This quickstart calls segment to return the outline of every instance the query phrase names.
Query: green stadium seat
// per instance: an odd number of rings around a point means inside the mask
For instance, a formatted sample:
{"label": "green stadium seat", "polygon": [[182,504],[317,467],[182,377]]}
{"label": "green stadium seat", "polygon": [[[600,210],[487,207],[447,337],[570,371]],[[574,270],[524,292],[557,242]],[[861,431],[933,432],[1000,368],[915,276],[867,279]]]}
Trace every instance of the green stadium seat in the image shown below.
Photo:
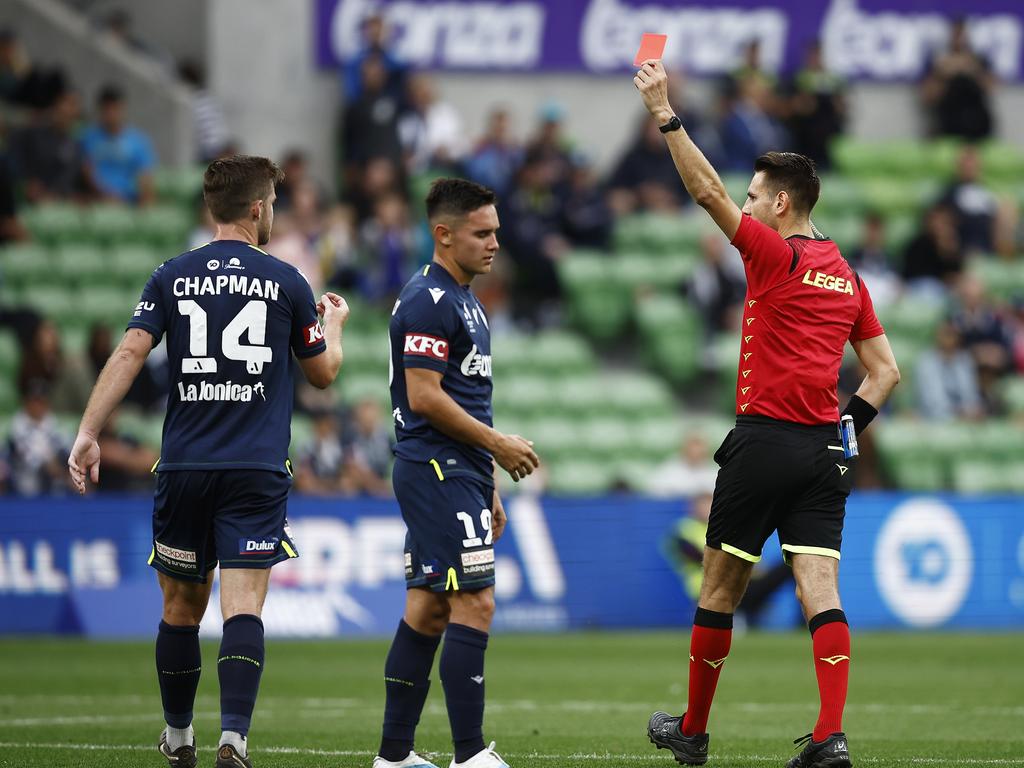
{"label": "green stadium seat", "polygon": [[293,465],[297,462],[302,453],[309,448],[314,436],[314,420],[305,414],[293,413],[291,423],[291,439],[288,453]]}
{"label": "green stadium seat", "polygon": [[137,209],[128,206],[115,204],[96,204],[85,210],[83,214],[83,221],[86,229],[94,242],[108,245],[133,239],[136,235],[137,227]]}
{"label": "green stadium seat", "polygon": [[980,151],[982,170],[984,178],[998,181],[1003,180],[1009,180],[1019,184],[1024,175],[1024,153],[1019,146],[1005,142],[991,141],[983,144]]}
{"label": "green stadium seat", "polygon": [[1024,376],[1019,375],[1007,379],[1004,384],[1003,395],[1005,401],[1011,413],[1018,415],[1024,414]]}
{"label": "green stadium seat", "polygon": [[15,334],[10,330],[6,328],[0,328],[0,378],[13,378],[15,372],[19,364],[21,354],[19,342]]}
{"label": "green stadium seat", "polygon": [[980,257],[972,260],[969,264],[969,271],[983,282],[988,292],[999,298],[1006,299],[1024,297],[1024,260],[1009,261],[1001,260],[996,257]]}
{"label": "green stadium seat", "polygon": [[[117,412],[115,425],[118,432],[134,438],[147,447],[159,452],[161,448],[163,421],[163,414],[155,414],[143,413],[133,408],[127,407]],[[74,427],[77,429],[77,422]]]}
{"label": "green stadium seat", "polygon": [[107,325],[113,329],[116,339],[132,317],[132,313],[138,301],[138,292],[114,287],[104,287],[96,286],[80,293],[75,305],[82,324],[87,327],[93,324],[99,323]]}
{"label": "green stadium seat", "polygon": [[548,416],[544,418],[535,419],[531,422],[530,431],[522,436],[534,442],[536,451],[542,460],[556,462],[575,458],[581,455],[583,442],[580,423],[576,420]]}
{"label": "green stadium seat", "polygon": [[946,465],[944,460],[939,457],[911,455],[907,456],[893,454],[885,457],[885,463],[893,480],[897,486],[903,489],[913,491],[938,491],[947,487]]}
{"label": "green stadium seat", "polygon": [[137,237],[159,248],[175,251],[181,251],[187,246],[189,233],[194,224],[194,216],[191,211],[177,206],[157,205],[137,210]]}
{"label": "green stadium seat", "polygon": [[154,184],[158,199],[166,203],[172,203],[186,208],[196,206],[202,192],[203,175],[206,167],[200,166],[186,166],[184,167],[160,167],[154,173]]}
{"label": "green stadium seat", "polygon": [[50,282],[54,273],[54,264],[50,250],[41,245],[33,243],[7,245],[0,250],[0,274],[5,282],[9,282],[19,288],[29,284]]}
{"label": "green stadium seat", "polygon": [[346,372],[343,365],[342,371],[335,382],[334,388],[341,393],[342,401],[347,405],[352,405],[363,400],[369,399],[378,402],[390,412],[390,393],[388,380],[386,372],[382,375],[378,374],[354,374]]}
{"label": "green stadium seat", "polygon": [[52,245],[81,239],[84,226],[81,208],[70,204],[54,203],[27,208],[19,214],[21,220],[33,235],[34,239],[43,244]]}
{"label": "green stadium seat", "polygon": [[599,381],[602,391],[607,399],[607,409],[620,416],[645,417],[658,418],[671,415],[674,409],[674,405],[671,393],[661,380],[652,376],[639,372],[634,373],[616,372],[601,375]]}
{"label": "green stadium seat", "polygon": [[880,319],[888,336],[909,339],[915,345],[931,346],[935,336],[935,330],[946,310],[945,302],[939,301],[931,301],[906,297],[879,310]]}
{"label": "green stadium seat", "polygon": [[130,288],[140,293],[150,275],[165,259],[162,253],[145,245],[134,245],[128,244],[113,248],[108,255],[110,269],[117,280],[126,288]]}
{"label": "green stadium seat", "polygon": [[496,410],[523,418],[529,418],[535,415],[540,415],[551,410],[552,400],[552,392],[558,388],[553,380],[534,375],[516,375],[505,378],[500,385],[495,387],[494,401]]}
{"label": "green stadium seat", "polygon": [[600,417],[579,423],[577,449],[580,455],[611,464],[622,456],[630,454],[629,446],[634,440],[632,425],[629,421],[612,417]]}
{"label": "green stadium seat", "polygon": [[112,267],[110,257],[106,251],[91,245],[68,244],[59,248],[56,254],[55,263],[56,268],[63,279],[81,287],[102,286],[110,286]]}
{"label": "green stadium seat", "polygon": [[863,228],[863,220],[861,216],[856,214],[845,214],[834,218],[813,216],[812,220],[815,226],[825,236],[833,240],[843,253],[849,253],[857,247],[861,240]]}
{"label": "green stadium seat", "polygon": [[2,375],[0,378],[0,415],[12,414],[19,408],[19,397],[16,385],[16,376],[12,375]]}
{"label": "green stadium seat", "polygon": [[616,480],[615,467],[598,462],[575,460],[566,460],[552,463],[548,473],[548,487],[550,492],[555,495],[589,496],[602,494],[610,490]]}
{"label": "green stadium seat", "polygon": [[964,460],[953,463],[952,471],[953,488],[958,492],[971,494],[1000,492],[1009,490],[1010,483],[1007,473],[1007,466],[1001,463],[995,463],[990,461]]}
{"label": "green stadium seat", "polygon": [[594,251],[575,251],[558,262],[559,273],[568,295],[568,313],[573,323],[581,330],[601,340],[607,340],[618,336],[624,329],[628,321],[632,296],[615,283],[612,277],[611,257]]}

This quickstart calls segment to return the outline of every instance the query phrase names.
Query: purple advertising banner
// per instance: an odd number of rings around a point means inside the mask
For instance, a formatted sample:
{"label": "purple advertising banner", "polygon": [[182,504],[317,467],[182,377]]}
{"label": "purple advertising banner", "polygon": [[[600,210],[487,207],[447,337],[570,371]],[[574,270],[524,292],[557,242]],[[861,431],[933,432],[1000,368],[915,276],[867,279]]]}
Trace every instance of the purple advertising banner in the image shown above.
{"label": "purple advertising banner", "polygon": [[758,41],[763,68],[784,75],[798,69],[809,42],[821,40],[828,69],[849,78],[888,81],[920,79],[932,57],[946,47],[952,18],[966,16],[970,42],[1002,81],[1024,80],[1024,0],[316,0],[315,56],[321,68],[332,68],[356,58],[362,49],[361,22],[376,12],[384,13],[389,27],[389,50],[398,59],[416,68],[469,71],[610,73],[630,69],[642,32],[666,33],[665,64],[701,77],[728,73],[740,65],[745,47]]}

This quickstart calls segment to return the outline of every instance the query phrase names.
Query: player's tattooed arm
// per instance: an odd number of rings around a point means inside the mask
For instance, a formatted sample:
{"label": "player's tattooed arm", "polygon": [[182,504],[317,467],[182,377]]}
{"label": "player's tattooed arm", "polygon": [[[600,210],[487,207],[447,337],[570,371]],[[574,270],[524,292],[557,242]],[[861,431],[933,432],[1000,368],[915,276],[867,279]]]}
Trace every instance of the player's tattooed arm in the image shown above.
{"label": "player's tattooed arm", "polygon": [[516,481],[532,473],[539,465],[539,459],[533,449],[531,442],[517,435],[505,435],[471,416],[450,397],[441,386],[442,373],[430,369],[406,367],[405,373],[409,405],[412,411],[424,417],[439,431],[460,442],[487,450],[493,455],[496,462]]}
{"label": "player's tattooed arm", "polygon": [[[717,172],[686,132],[685,127],[665,133],[665,139],[678,172],[689,194],[701,207],[705,208],[722,231],[732,240],[738,229],[742,214],[738,206],[730,198]],[[647,60],[635,75],[634,82],[640,93],[646,107],[659,126],[668,124],[674,115],[668,96],[668,79],[662,62],[658,60]]]}

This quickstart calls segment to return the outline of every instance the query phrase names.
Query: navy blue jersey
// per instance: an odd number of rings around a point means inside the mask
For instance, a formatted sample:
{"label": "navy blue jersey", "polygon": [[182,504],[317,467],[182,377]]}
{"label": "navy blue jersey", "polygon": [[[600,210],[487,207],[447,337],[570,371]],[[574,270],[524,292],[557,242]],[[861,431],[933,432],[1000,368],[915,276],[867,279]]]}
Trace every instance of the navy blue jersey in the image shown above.
{"label": "navy blue jersey", "polygon": [[310,285],[298,270],[246,242],[216,241],[165,262],[151,275],[128,327],[144,329],[153,335],[155,345],[166,332],[171,385],[163,431],[160,470],[262,469],[286,472],[293,398],[292,351],[302,359],[322,353],[326,347]]}
{"label": "navy blue jersey", "polygon": [[432,263],[424,268],[406,284],[393,310],[389,330],[391,355],[390,386],[397,442],[395,453],[399,458],[425,463],[435,459],[446,474],[456,474],[462,471],[489,479],[493,476],[492,456],[485,450],[454,440],[436,429],[423,417],[413,413],[409,406],[405,376],[405,368],[425,368],[442,373],[441,387],[465,411],[488,426],[492,425],[492,370],[489,326],[484,309],[468,286],[462,286],[440,264]]}

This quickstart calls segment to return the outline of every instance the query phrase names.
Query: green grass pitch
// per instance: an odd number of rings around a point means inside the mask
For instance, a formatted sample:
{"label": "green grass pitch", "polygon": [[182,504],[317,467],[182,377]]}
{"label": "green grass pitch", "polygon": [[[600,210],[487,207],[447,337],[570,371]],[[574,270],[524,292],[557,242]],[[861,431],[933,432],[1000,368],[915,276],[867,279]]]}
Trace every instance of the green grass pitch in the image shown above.
{"label": "green grass pitch", "polygon": [[[666,751],[657,751],[646,741],[645,726],[650,712],[661,707],[677,713],[685,706],[688,631],[676,633],[589,633],[540,636],[494,635],[488,652],[486,734],[513,768],[582,768],[675,765]],[[851,689],[845,722],[855,766],[1024,766],[1024,634],[880,634],[854,633]],[[0,766],[17,768],[79,766],[163,766],[154,746],[162,726],[151,642],[106,643],[45,639],[0,639]],[[382,668],[387,643],[380,641],[305,642],[272,640],[249,745],[257,768],[362,766],[368,768],[377,745],[383,699]],[[711,766],[781,766],[793,754],[791,740],[811,730],[817,711],[817,697],[807,633],[751,634],[736,636],[711,718]],[[213,746],[220,731],[213,644],[203,645],[206,666],[195,710],[201,765],[213,766]],[[417,748],[446,768],[451,758],[442,691],[435,670],[434,685],[420,726]]]}

